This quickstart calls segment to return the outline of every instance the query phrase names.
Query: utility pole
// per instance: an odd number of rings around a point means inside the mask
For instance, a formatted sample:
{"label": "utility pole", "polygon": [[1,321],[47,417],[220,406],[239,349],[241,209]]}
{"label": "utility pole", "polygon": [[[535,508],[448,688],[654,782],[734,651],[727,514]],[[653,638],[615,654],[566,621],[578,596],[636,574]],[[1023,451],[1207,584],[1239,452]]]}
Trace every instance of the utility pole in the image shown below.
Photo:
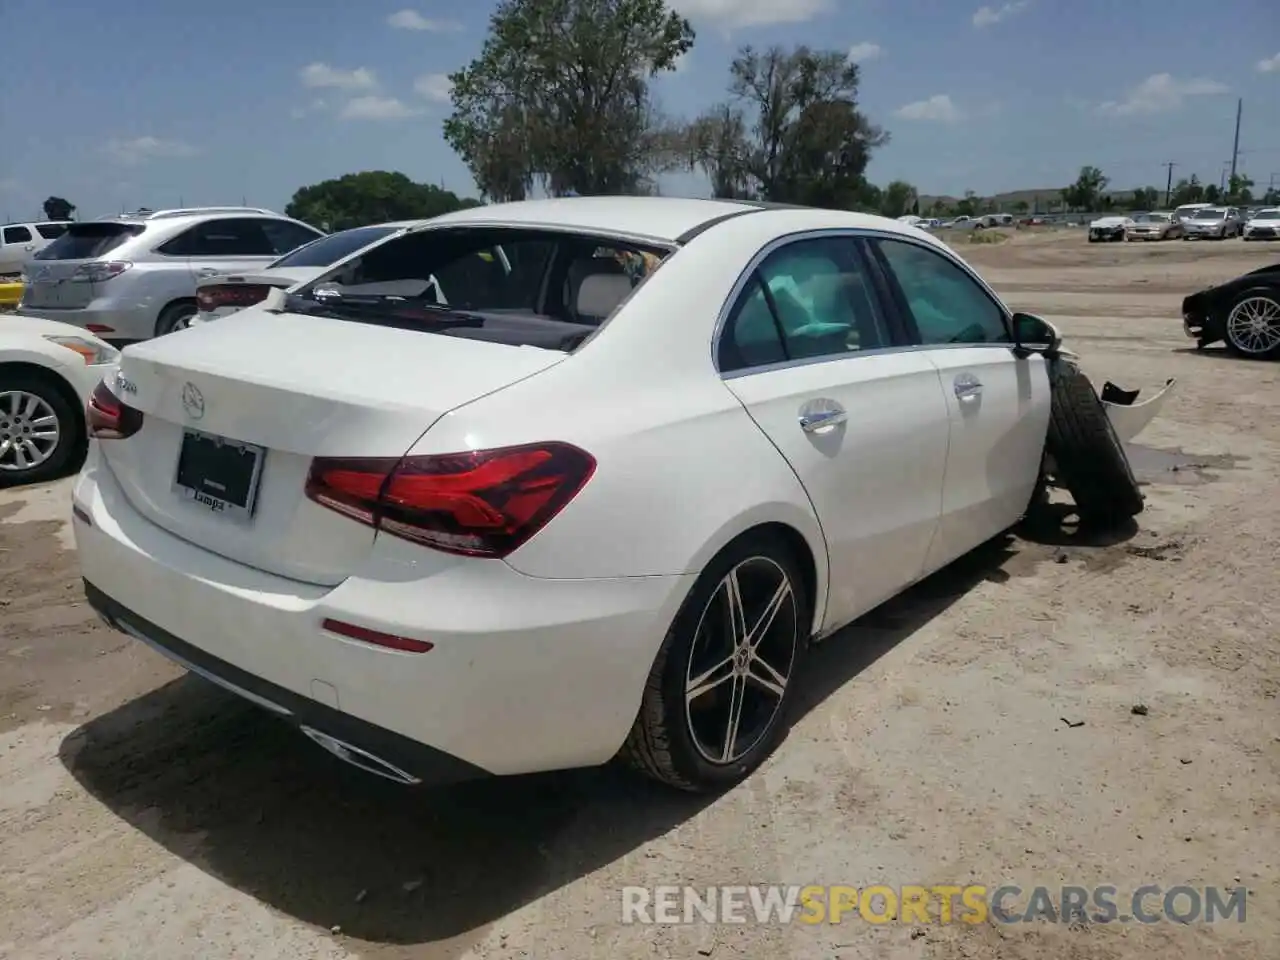
{"label": "utility pole", "polygon": [[1173,161],[1169,161],[1163,164],[1167,169],[1167,181],[1164,205],[1167,207],[1171,204],[1171,192],[1173,179],[1172,176],[1173,170],[1177,163]]}
{"label": "utility pole", "polygon": [[1238,98],[1233,147],[1233,151],[1230,166],[1230,174],[1231,182],[1234,183],[1237,173],[1237,164],[1239,152],[1239,144],[1242,108],[1242,98]]}

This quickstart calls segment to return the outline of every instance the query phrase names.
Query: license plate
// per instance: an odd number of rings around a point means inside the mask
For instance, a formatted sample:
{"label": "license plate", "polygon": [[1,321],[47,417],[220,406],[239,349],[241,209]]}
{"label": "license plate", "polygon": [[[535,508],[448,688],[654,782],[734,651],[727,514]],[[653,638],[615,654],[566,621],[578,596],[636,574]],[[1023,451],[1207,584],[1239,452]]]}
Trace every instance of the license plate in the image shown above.
{"label": "license plate", "polygon": [[184,429],[174,486],[181,497],[214,513],[240,521],[249,521],[254,513],[265,453],[263,447],[231,440],[190,429]]}

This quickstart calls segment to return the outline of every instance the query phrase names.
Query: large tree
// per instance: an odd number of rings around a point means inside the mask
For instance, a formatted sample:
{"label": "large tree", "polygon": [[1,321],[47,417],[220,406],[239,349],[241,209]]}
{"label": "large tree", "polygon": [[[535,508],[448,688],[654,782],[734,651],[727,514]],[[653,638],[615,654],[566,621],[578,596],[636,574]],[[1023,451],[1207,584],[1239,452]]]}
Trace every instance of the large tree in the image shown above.
{"label": "large tree", "polygon": [[693,123],[688,143],[690,164],[709,174],[718,195],[749,192],[771,201],[843,208],[874,205],[879,199],[870,195],[863,173],[874,149],[888,142],[888,134],[869,122],[858,108],[859,67],[842,52],[814,50],[802,45],[790,51],[777,46],[760,52],[749,46],[742,48],[731,66],[730,99]]}
{"label": "large tree", "polygon": [[679,56],[691,48],[695,33],[687,20],[668,9],[664,0],[502,0],[491,18],[489,33],[479,57],[451,77],[453,112],[444,125],[444,136],[470,169],[483,194],[493,200],[521,199],[537,181],[555,195],[641,192],[652,176],[676,162],[672,136],[653,106],[648,82],[657,73],[674,69]]}
{"label": "large tree", "polygon": [[401,172],[364,171],[299,188],[284,210],[287,215],[326,230],[334,231],[383,222],[412,219],[426,219],[480,203],[473,198],[460,198],[452,192],[433,185],[416,183]]}
{"label": "large tree", "polygon": [[56,196],[51,196],[44,201],[42,206],[47,219],[58,221],[70,220],[77,208],[66,199]]}
{"label": "large tree", "polygon": [[1091,211],[1100,208],[1103,195],[1109,180],[1097,166],[1087,166],[1081,168],[1076,181],[1061,191],[1062,198],[1067,207],[1083,211]]}

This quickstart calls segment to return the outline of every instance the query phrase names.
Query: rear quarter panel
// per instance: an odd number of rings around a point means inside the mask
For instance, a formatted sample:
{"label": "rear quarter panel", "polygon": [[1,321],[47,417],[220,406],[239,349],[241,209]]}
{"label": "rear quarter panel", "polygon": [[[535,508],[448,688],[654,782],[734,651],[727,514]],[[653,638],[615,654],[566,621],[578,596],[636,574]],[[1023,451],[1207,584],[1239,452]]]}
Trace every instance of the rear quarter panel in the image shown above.
{"label": "rear quarter panel", "polygon": [[[547,440],[572,442],[596,457],[597,470],[581,492],[547,527],[507,559],[514,568],[530,576],[560,579],[671,575],[698,572],[732,539],[756,525],[778,521],[797,530],[809,546],[822,585],[826,579],[826,545],[806,492],[787,463],[714,374],[703,383],[667,383],[606,397],[578,382],[588,366],[585,352],[542,374],[456,410],[439,420],[416,445],[412,453],[441,453]],[[595,402],[575,400],[589,393],[598,394]]]}

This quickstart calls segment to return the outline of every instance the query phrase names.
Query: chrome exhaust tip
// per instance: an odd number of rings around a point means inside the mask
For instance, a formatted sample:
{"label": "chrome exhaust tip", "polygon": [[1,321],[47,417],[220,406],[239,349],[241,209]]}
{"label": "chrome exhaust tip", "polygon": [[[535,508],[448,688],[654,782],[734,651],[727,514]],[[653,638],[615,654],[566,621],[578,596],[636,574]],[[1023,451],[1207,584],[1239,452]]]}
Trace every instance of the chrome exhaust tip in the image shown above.
{"label": "chrome exhaust tip", "polygon": [[320,746],[341,760],[364,771],[404,785],[412,786],[421,784],[422,780],[369,752],[309,726],[300,725],[301,731]]}

